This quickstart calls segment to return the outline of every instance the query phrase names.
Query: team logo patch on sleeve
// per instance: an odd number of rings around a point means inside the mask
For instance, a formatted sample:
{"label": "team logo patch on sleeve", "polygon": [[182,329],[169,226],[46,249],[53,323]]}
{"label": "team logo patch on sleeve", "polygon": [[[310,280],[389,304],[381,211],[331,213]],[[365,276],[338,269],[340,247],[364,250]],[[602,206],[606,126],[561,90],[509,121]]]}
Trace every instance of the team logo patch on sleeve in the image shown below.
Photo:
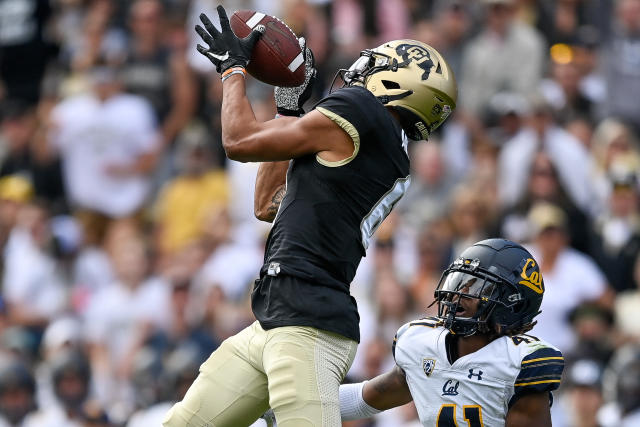
{"label": "team logo patch on sleeve", "polygon": [[427,377],[429,377],[435,368],[436,360],[431,358],[423,358],[422,364],[423,368],[423,370],[425,373]]}

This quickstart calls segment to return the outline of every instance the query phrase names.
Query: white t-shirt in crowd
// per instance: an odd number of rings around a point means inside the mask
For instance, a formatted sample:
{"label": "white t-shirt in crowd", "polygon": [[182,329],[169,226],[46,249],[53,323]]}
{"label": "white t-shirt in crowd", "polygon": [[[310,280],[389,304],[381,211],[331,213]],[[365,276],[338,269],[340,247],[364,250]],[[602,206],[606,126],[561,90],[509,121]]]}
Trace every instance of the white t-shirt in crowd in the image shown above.
{"label": "white t-shirt in crowd", "polygon": [[27,310],[32,314],[52,319],[63,310],[67,301],[67,294],[55,261],[49,254],[38,247],[29,232],[17,226],[11,233],[4,251],[4,267],[2,293],[7,302],[20,305],[23,309]]}
{"label": "white t-shirt in crowd", "polygon": [[118,94],[102,102],[96,97],[90,94],[74,96],[62,102],[51,112],[55,130],[51,136],[53,144],[57,146],[61,153],[65,183],[71,201],[80,207],[94,210],[115,217],[124,217],[136,211],[143,203],[151,188],[151,178],[143,175],[114,176],[106,171],[109,166],[126,166],[136,161],[139,156],[153,150],[157,140],[155,119],[149,103],[141,97],[127,94]]}
{"label": "white t-shirt in crowd", "polygon": [[135,342],[140,327],[145,324],[150,324],[156,327],[165,328],[170,319],[170,285],[163,280],[156,278],[149,278],[135,288],[131,289],[117,282],[97,292],[85,313],[86,318],[85,331],[87,340],[92,343],[100,343],[107,346],[113,363],[119,363]]}
{"label": "white t-shirt in crowd", "polygon": [[[535,318],[538,322],[531,334],[552,344],[564,352],[571,350],[575,342],[575,337],[568,319],[569,313],[581,303],[594,300],[600,297],[606,289],[606,278],[592,259],[586,255],[571,248],[567,248],[559,254],[552,271],[543,273],[545,291],[541,307],[542,313]],[[529,249],[536,260],[543,262],[535,247]]]}

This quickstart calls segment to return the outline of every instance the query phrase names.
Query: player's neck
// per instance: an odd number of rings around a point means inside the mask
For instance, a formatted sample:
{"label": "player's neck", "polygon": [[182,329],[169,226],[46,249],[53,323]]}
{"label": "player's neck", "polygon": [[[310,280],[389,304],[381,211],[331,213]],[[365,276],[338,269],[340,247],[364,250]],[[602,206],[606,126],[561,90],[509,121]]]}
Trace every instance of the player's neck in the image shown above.
{"label": "player's neck", "polygon": [[489,343],[491,340],[486,334],[476,334],[466,337],[461,337],[449,334],[446,336],[447,344],[447,355],[450,363],[452,363],[456,360],[462,357],[477,351]]}

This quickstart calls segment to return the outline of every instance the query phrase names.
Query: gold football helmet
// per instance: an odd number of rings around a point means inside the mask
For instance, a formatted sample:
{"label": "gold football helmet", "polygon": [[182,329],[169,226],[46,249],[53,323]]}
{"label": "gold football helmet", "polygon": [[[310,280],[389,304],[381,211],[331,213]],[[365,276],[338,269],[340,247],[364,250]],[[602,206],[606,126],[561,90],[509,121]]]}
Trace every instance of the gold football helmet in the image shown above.
{"label": "gold football helmet", "polygon": [[455,109],[457,98],[457,85],[452,70],[441,55],[432,47],[416,40],[395,40],[383,44],[376,48],[362,51],[359,59],[347,70],[340,70],[339,74],[347,85],[362,85],[370,91],[385,105],[391,107],[398,112],[402,127],[409,138],[415,140],[425,140],[449,115]]}

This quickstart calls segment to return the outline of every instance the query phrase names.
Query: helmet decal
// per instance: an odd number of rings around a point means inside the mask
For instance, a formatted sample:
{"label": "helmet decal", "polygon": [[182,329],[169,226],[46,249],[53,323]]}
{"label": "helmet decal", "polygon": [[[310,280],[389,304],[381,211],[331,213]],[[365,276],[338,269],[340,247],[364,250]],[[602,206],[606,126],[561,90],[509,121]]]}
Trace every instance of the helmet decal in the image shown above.
{"label": "helmet decal", "polygon": [[[537,268],[536,262],[532,258],[528,258],[525,263],[519,276],[524,280],[520,280],[518,283],[528,287],[537,293],[541,294],[545,291],[542,282],[542,277]],[[527,270],[531,271],[528,274]]]}
{"label": "helmet decal", "polygon": [[417,66],[424,70],[421,79],[424,80],[428,79],[431,68],[435,65],[431,58],[429,51],[420,45],[403,43],[396,47],[396,51],[397,55],[401,56],[402,60],[398,65],[398,67],[404,67],[409,65],[414,60]]}

